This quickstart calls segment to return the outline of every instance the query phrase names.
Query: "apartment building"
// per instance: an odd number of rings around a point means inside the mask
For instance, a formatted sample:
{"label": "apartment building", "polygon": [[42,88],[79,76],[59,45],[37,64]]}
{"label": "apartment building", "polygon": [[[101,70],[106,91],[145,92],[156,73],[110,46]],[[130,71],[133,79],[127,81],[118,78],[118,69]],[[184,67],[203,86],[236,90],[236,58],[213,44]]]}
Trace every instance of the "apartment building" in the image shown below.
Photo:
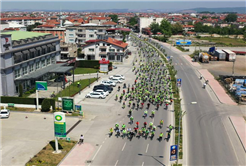
{"label": "apartment building", "polygon": [[89,24],[83,24],[79,26],[70,26],[66,27],[65,40],[66,43],[78,43],[76,44],[81,45],[85,44],[86,41],[91,40],[99,39],[105,36],[106,30],[111,26],[93,24],[91,23],[87,23]]}
{"label": "apartment building", "polygon": [[35,81],[37,80],[41,81],[46,80],[51,76],[51,72],[55,67],[56,61],[60,61],[60,42],[59,38],[50,34],[45,33],[41,33],[18,31],[10,31],[8,32],[1,32],[1,46],[0,50],[1,60],[1,70],[0,77],[1,81],[0,88],[0,96],[16,96],[19,92],[19,85],[21,84],[24,91],[28,90],[30,88],[35,87]]}

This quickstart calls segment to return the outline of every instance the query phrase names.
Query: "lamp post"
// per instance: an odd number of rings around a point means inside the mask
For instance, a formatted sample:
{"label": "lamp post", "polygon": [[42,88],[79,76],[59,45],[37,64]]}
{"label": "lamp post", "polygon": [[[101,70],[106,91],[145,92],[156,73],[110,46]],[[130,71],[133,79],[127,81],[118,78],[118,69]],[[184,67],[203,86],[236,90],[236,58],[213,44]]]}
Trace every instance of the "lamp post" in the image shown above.
{"label": "lamp post", "polygon": [[234,76],[234,70],[235,62],[236,58],[233,62],[232,72],[232,76]]}
{"label": "lamp post", "polygon": [[97,72],[97,83],[98,81],[98,70]]}
{"label": "lamp post", "polygon": [[90,87],[90,77],[89,79],[89,89]]}

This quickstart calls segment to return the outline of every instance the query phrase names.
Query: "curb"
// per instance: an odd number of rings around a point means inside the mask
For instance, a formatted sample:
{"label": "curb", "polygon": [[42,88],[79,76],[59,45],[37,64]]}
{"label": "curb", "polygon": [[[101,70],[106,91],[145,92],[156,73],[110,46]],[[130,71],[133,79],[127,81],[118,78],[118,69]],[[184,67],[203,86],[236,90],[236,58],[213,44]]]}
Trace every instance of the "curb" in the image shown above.
{"label": "curb", "polygon": [[242,148],[243,146],[245,153],[246,151],[246,147],[244,146],[242,141],[233,123],[230,117],[228,117],[237,135],[242,145]]}

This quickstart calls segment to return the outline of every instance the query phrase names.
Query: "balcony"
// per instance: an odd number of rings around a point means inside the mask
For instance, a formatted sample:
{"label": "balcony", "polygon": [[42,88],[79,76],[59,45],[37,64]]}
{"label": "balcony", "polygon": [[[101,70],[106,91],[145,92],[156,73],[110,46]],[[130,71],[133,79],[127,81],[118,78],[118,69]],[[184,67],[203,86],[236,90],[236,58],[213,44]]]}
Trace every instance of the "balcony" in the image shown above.
{"label": "balcony", "polygon": [[87,33],[84,31],[80,32],[76,32],[77,35],[82,34],[80,35],[85,35]]}
{"label": "balcony", "polygon": [[107,55],[107,52],[99,52],[99,55]]}

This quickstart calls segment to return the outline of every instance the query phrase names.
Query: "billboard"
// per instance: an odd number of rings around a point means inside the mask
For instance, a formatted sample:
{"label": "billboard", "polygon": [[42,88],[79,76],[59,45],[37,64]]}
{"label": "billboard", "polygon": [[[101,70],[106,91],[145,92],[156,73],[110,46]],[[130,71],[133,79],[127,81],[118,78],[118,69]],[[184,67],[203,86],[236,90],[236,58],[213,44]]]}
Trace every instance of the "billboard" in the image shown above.
{"label": "billboard", "polygon": [[178,155],[177,157],[178,151],[178,145],[174,145],[170,146],[170,161],[174,161],[177,160]]}
{"label": "billboard", "polygon": [[65,111],[73,111],[74,109],[74,99],[72,98],[62,98],[62,110]]}
{"label": "billboard", "polygon": [[36,90],[47,90],[47,82],[45,81],[36,81]]}
{"label": "billboard", "polygon": [[176,45],[191,45],[192,44],[191,40],[176,40]]}
{"label": "billboard", "polygon": [[66,124],[65,117],[65,113],[59,112],[55,112],[54,115],[54,127],[55,137],[66,137]]}

